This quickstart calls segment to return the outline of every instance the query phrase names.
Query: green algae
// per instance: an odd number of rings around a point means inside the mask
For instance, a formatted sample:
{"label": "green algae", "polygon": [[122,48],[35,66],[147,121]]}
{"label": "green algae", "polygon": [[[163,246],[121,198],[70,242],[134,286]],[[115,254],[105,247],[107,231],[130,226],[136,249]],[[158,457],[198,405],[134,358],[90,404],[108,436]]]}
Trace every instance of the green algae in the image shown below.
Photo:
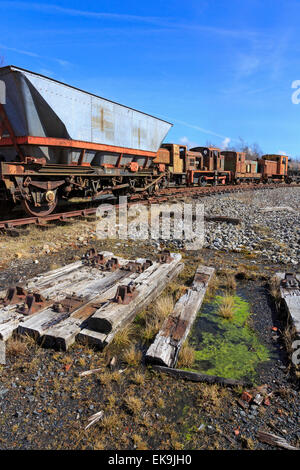
{"label": "green algae", "polygon": [[218,294],[213,302],[205,302],[198,316],[193,329],[190,340],[191,345],[195,348],[195,363],[192,370],[210,375],[215,375],[227,378],[255,380],[257,373],[257,368],[259,364],[269,360],[269,351],[259,340],[256,334],[249,325],[248,321],[251,313],[249,303],[237,295],[233,297],[234,301],[233,314],[232,319],[224,319],[218,312],[222,297]]}

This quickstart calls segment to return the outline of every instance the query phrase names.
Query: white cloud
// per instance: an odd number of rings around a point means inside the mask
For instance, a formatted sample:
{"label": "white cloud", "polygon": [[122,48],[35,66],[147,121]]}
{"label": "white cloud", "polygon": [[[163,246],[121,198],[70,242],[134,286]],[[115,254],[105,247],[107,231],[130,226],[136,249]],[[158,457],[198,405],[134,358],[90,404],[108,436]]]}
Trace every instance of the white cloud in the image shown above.
{"label": "white cloud", "polygon": [[180,144],[185,145],[189,148],[188,149],[196,146],[197,144],[191,141],[188,137],[184,136],[179,139]]}
{"label": "white cloud", "polygon": [[14,52],[24,55],[30,56],[33,57],[40,57],[39,55],[30,51],[22,50],[24,49],[19,49],[11,47],[6,46],[2,44],[0,44],[0,48]]}
{"label": "white cloud", "polygon": [[227,149],[229,144],[231,141],[232,140],[228,137],[225,137],[221,144],[221,149],[223,149],[223,150]]}
{"label": "white cloud", "polygon": [[3,44],[0,44],[0,49],[2,49],[17,53],[18,54],[24,55],[40,59],[44,59],[54,61],[58,63],[61,67],[67,67],[73,64],[65,60],[43,56],[34,52],[16,48],[7,46]]}
{"label": "white cloud", "polygon": [[164,17],[135,15],[120,13],[111,13],[107,12],[83,10],[63,7],[59,5],[33,2],[7,1],[1,1],[0,5],[9,9],[9,8],[33,11],[37,11],[48,14],[57,14],[94,19],[104,20],[106,19],[120,21],[126,21],[136,23],[144,23],[166,28],[172,28],[175,32],[179,29],[189,31],[196,31],[212,35],[219,34],[217,35],[238,39],[244,38],[242,39],[254,40],[263,33],[255,31],[250,31],[243,29],[228,29],[217,27],[214,25],[205,25],[180,22],[175,18],[170,17],[167,19]]}
{"label": "white cloud", "polygon": [[26,10],[36,11],[48,13],[60,13],[64,15],[75,16],[98,19],[107,19],[124,20],[136,22],[143,22],[156,24],[165,23],[165,18],[161,17],[143,16],[125,14],[91,11],[62,7],[58,5],[52,4],[46,4],[31,2],[8,1],[4,1],[0,3],[3,6],[16,8]]}

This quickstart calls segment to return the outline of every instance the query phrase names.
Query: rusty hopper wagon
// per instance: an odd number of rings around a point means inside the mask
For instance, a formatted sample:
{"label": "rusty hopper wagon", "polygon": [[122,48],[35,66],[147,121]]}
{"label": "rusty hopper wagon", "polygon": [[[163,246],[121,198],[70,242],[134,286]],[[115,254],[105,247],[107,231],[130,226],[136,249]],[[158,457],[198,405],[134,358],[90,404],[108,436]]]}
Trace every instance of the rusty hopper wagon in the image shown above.
{"label": "rusty hopper wagon", "polygon": [[42,216],[53,212],[59,198],[68,198],[74,195],[95,196],[106,190],[110,190],[115,194],[151,190],[159,184],[163,178],[158,169],[149,168],[172,124],[144,113],[97,96],[38,74],[12,66],[0,68],[0,80],[5,84],[6,94],[6,102],[0,105],[0,200],[1,210],[10,209],[16,204],[21,203],[28,214]]}

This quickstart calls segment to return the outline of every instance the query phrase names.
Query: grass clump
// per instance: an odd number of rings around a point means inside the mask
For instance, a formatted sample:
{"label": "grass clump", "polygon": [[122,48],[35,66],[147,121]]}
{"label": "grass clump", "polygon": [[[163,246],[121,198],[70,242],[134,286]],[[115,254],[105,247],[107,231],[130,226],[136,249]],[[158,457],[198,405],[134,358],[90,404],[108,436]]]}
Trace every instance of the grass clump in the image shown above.
{"label": "grass clump", "polygon": [[124,351],[122,357],[123,361],[127,363],[130,366],[137,366],[139,365],[141,361],[142,355],[141,351],[136,350],[135,346],[133,344],[131,347]]}
{"label": "grass clump", "polygon": [[137,414],[142,410],[143,404],[141,400],[139,398],[132,395],[132,396],[127,397],[124,401],[124,404],[127,411],[131,414]]}
{"label": "grass clump", "polygon": [[107,348],[107,352],[113,354],[118,354],[123,350],[131,345],[136,332],[135,329],[133,325],[127,325],[116,333],[111,343]]}
{"label": "grass clump", "polygon": [[133,434],[132,438],[134,443],[137,450],[147,450],[148,448],[146,443],[142,440],[141,436],[137,435],[138,434]]}
{"label": "grass clump", "polygon": [[25,356],[29,351],[26,341],[25,342],[23,338],[11,338],[7,341],[6,346],[6,352],[8,356],[13,357]]}
{"label": "grass clump", "polygon": [[272,276],[269,282],[269,290],[270,294],[273,298],[275,302],[275,303],[279,303],[281,298],[280,291],[280,281],[276,276]]}
{"label": "grass clump", "polygon": [[157,319],[153,318],[148,318],[142,331],[141,332],[141,336],[142,340],[146,343],[150,343],[154,338],[158,331],[159,331],[161,324]]}
{"label": "grass clump", "polygon": [[201,384],[199,400],[197,401],[208,406],[212,406],[216,412],[219,409],[221,409],[224,403],[224,399],[226,395],[226,390],[215,384]]}
{"label": "grass clump", "polygon": [[236,282],[235,275],[231,273],[225,273],[224,280],[224,284],[225,288],[229,290],[234,291],[236,290],[237,283]]}
{"label": "grass clump", "polygon": [[178,359],[178,367],[186,368],[190,368],[193,366],[195,359],[195,351],[193,347],[189,345],[187,341],[183,344],[183,345],[180,351]]}
{"label": "grass clump", "polygon": [[225,295],[221,297],[219,306],[218,311],[218,312],[223,318],[232,320],[234,315],[235,308],[235,304],[234,297],[229,295]]}
{"label": "grass clump", "polygon": [[138,371],[136,371],[133,376],[132,381],[137,385],[144,385],[145,381],[145,375],[142,373]]}
{"label": "grass clump", "polygon": [[158,320],[163,321],[173,310],[174,306],[174,302],[172,296],[168,295],[166,296],[160,297],[155,303],[154,310],[155,316]]}

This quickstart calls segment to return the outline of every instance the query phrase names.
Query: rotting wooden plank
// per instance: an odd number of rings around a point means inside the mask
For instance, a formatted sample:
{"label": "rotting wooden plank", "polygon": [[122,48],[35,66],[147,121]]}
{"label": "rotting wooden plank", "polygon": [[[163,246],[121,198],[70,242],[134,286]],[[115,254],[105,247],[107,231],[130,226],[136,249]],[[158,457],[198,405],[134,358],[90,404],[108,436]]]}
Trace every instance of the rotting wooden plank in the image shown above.
{"label": "rotting wooden plank", "polygon": [[187,291],[177,302],[171,314],[167,317],[162,326],[154,341],[150,346],[146,354],[146,361],[155,364],[171,367],[175,367],[179,352],[190,330],[203,301],[206,290],[214,272],[214,268],[201,265],[197,268],[192,286]]}
{"label": "rotting wooden plank", "polygon": [[97,331],[92,330],[90,327],[83,328],[77,336],[77,340],[81,342],[96,346],[101,349],[108,345],[113,339],[116,333],[127,324],[131,322],[141,310],[143,310],[146,306],[157,298],[165,288],[168,283],[172,281],[182,270],[184,266],[184,263],[178,263],[172,270],[165,274],[165,282],[163,278],[162,278],[160,283],[156,284],[156,286],[149,295],[144,295],[140,296],[141,302],[132,309],[133,305],[129,304],[129,305],[123,307],[132,307],[127,309],[127,316],[123,316],[123,322],[118,323],[115,327],[111,332],[107,334]]}
{"label": "rotting wooden plank", "polygon": [[[83,267],[82,261],[78,261],[59,268],[55,270],[46,272],[46,273],[39,275],[27,281],[20,283],[25,288],[32,288],[36,289],[41,288],[52,280],[53,278],[60,279],[60,277],[64,275],[68,275],[69,273],[77,271],[79,268]],[[0,290],[0,298],[3,298],[5,296],[7,289]]]}
{"label": "rotting wooden plank", "polygon": [[167,274],[173,270],[181,260],[181,254],[176,253],[172,255],[173,260],[169,263],[161,264],[155,263],[136,279],[134,283],[138,295],[127,305],[111,303],[102,307],[93,315],[88,319],[88,327],[93,330],[108,334],[113,330],[117,328],[119,324],[123,324],[134,309],[137,309],[143,298],[149,296],[162,282],[166,283],[167,278]]}
{"label": "rotting wooden plank", "polygon": [[157,365],[153,365],[152,367],[155,371],[173,376],[173,377],[196,382],[200,382],[212,384],[218,384],[226,386],[235,386],[240,385],[248,387],[253,385],[249,382],[239,381],[235,379],[231,379],[218,376],[209,375],[197,373],[180,369],[171,368]]}
{"label": "rotting wooden plank", "polygon": [[290,288],[282,286],[282,281],[285,277],[286,273],[277,272],[276,276],[280,283],[280,293],[285,305],[290,319],[295,329],[296,335],[300,337],[300,274],[295,274],[295,277],[298,282],[298,286],[292,287],[294,288],[288,287]]}
{"label": "rotting wooden plank", "polygon": [[1,365],[5,365],[6,363],[6,343],[4,341],[0,341],[0,363]]}
{"label": "rotting wooden plank", "polygon": [[[40,338],[51,328],[58,325],[76,313],[76,311],[72,314],[55,312],[51,306],[33,317],[28,317],[19,323],[18,332],[21,334],[28,334],[36,338]],[[124,278],[128,277],[128,272],[120,270],[114,271],[116,272],[104,273],[107,275],[91,283],[87,283],[83,284],[82,288],[77,290],[76,295],[81,296],[85,299],[85,307],[90,301],[94,301],[100,293],[105,293],[115,286],[118,281],[122,282]]]}
{"label": "rotting wooden plank", "polygon": [[[131,283],[132,282],[139,282],[146,277],[158,267],[159,263],[152,263],[154,264],[147,269],[141,274],[125,271],[120,271],[125,276],[116,283],[108,290],[104,292],[99,296],[95,297],[91,303],[73,313],[71,316],[60,323],[52,327],[44,332],[43,343],[46,346],[50,346],[65,350],[67,350],[70,345],[74,343],[77,334],[85,327],[88,320],[99,308],[99,303],[103,306],[110,304],[116,293],[118,286]],[[98,307],[93,307],[98,304]],[[143,263],[146,260],[142,260]]]}
{"label": "rotting wooden plank", "polygon": [[[63,281],[67,284],[65,285],[70,284],[75,280],[79,281],[85,279],[87,275],[91,270],[91,267],[85,266],[83,259],[75,262],[53,270],[42,273],[26,281],[19,283],[19,285],[22,285],[25,289],[29,289],[37,291],[45,292],[46,289],[55,289],[56,286],[60,286]],[[108,258],[115,257],[119,260],[121,266],[129,261],[115,256],[112,252],[102,251],[101,254]],[[0,291],[0,298],[5,296],[6,292],[6,289]]]}
{"label": "rotting wooden plank", "polygon": [[287,450],[299,451],[300,449],[300,448],[293,446],[287,442],[288,441],[281,436],[278,436],[261,430],[259,430],[257,436],[258,440],[264,443],[266,443],[272,446],[275,446],[283,448]]}
{"label": "rotting wooden plank", "polygon": [[[96,295],[103,284],[108,281],[105,280],[110,277],[112,273],[104,272],[94,269],[83,273],[87,277],[83,278],[77,279],[77,272],[73,273],[74,278],[67,281],[61,280],[61,282],[45,289],[40,289],[40,293],[46,298],[49,297],[53,302],[61,300],[75,292],[79,295],[84,293],[89,290],[96,291]],[[17,305],[9,305],[0,309],[0,339],[7,340],[22,321],[30,320],[34,323],[37,316],[42,319],[43,312],[45,318],[53,318],[53,310],[49,308],[35,313],[29,317],[17,312]],[[120,271],[117,271],[112,275],[117,276]],[[60,315],[56,314],[56,319],[58,319]],[[47,310],[47,315],[45,312]]]}
{"label": "rotting wooden plank", "polygon": [[43,337],[42,341],[44,346],[58,348],[56,349],[66,350],[75,342],[76,336],[86,325],[88,318],[98,309],[100,304],[105,304],[111,300],[116,295],[117,287],[125,281],[132,282],[139,274],[123,271],[123,276],[127,277],[120,279],[107,289],[103,290],[101,294],[93,298],[91,302],[87,304],[73,313],[67,318],[43,331]]}
{"label": "rotting wooden plank", "polygon": [[[112,273],[85,265],[81,260],[76,262],[46,273],[37,276],[22,284],[25,289],[31,289],[42,294],[45,298],[49,297],[53,301],[60,301],[68,295],[75,293],[78,295],[89,296],[97,295],[105,283],[105,278],[122,278],[127,275],[122,271],[118,270]],[[18,327],[21,322],[29,320],[29,318],[17,312],[17,305],[10,305],[0,308],[0,339],[7,340]],[[56,314],[54,318],[54,312],[49,308],[42,321],[44,323],[53,319],[54,322],[58,322],[66,317]],[[116,256],[121,266],[127,264],[128,260]],[[112,252],[102,251],[101,254],[108,258],[114,256]],[[43,314],[45,309],[30,316],[30,319]],[[140,260],[144,263],[145,259]]]}
{"label": "rotting wooden plank", "polygon": [[0,340],[7,341],[7,340],[13,333],[17,328],[22,318],[24,318],[24,315],[18,313],[14,310],[10,310],[2,313],[0,319]]}

